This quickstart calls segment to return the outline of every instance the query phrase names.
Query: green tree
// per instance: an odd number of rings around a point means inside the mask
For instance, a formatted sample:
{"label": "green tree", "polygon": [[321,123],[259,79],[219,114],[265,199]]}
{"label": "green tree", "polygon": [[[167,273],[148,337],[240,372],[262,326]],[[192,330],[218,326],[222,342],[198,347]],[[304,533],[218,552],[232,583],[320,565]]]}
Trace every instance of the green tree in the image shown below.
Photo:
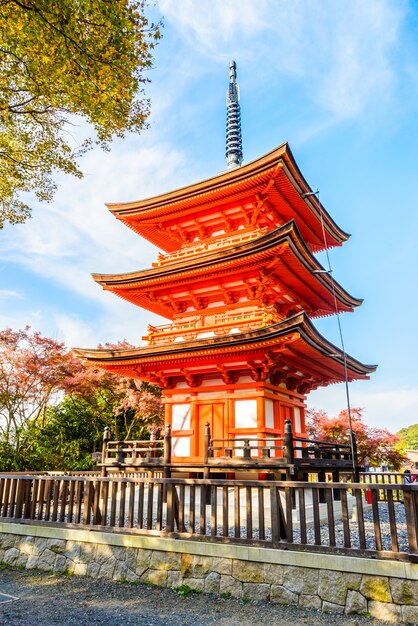
{"label": "green tree", "polygon": [[68,129],[78,118],[91,124],[95,132],[95,141],[107,149],[112,137],[122,137],[128,132],[138,132],[145,126],[149,111],[149,102],[144,96],[144,85],[148,80],[145,72],[151,67],[153,47],[160,36],[159,26],[149,23],[145,15],[147,0],[0,0],[0,229],[7,220],[11,223],[23,222],[30,214],[30,209],[21,195],[32,191],[40,201],[50,201],[56,186],[52,177],[57,170],[82,177],[76,158],[92,145],[92,139],[87,139],[76,149]]}
{"label": "green tree", "polygon": [[397,433],[400,441],[399,444],[399,449],[405,452],[405,450],[418,450],[418,424],[414,424],[402,429]]}

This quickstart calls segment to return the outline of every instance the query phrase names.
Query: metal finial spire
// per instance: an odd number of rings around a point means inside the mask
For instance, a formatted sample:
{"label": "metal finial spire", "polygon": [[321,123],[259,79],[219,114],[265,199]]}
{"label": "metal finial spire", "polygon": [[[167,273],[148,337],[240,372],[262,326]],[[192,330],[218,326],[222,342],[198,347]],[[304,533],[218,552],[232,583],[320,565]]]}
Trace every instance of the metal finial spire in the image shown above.
{"label": "metal finial spire", "polygon": [[226,146],[226,154],[227,168],[232,169],[241,166],[243,158],[242,148],[241,125],[240,104],[239,106],[240,93],[239,86],[236,82],[236,63],[232,60],[229,65],[230,75],[230,81],[226,99],[227,111]]}

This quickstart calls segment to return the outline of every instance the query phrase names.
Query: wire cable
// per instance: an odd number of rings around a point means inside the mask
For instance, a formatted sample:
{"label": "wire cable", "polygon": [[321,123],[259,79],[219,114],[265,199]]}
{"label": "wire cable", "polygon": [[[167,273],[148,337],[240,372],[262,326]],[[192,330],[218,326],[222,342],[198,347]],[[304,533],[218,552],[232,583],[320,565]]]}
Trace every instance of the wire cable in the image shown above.
{"label": "wire cable", "polygon": [[325,228],[324,224],[322,207],[319,196],[319,190],[305,194],[304,197],[313,195],[317,198],[323,239],[328,268],[327,272],[330,276],[333,298],[339,333],[343,358],[344,375],[347,409],[349,422],[350,438],[350,442],[354,480],[356,472],[355,457],[353,434],[351,407],[350,399],[348,373],[347,362],[347,357],[345,347],[343,334],[335,288],[334,281],[332,277],[332,269],[326,236]]}

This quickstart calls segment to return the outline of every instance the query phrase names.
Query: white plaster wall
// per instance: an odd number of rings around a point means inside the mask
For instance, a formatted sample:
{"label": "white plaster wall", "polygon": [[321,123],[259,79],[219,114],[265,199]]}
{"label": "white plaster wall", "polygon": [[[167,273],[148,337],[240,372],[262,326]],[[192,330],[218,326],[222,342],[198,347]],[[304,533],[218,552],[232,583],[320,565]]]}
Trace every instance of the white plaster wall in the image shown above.
{"label": "white plaster wall", "polygon": [[172,430],[177,431],[186,430],[190,430],[191,426],[191,411],[190,404],[172,404]]}

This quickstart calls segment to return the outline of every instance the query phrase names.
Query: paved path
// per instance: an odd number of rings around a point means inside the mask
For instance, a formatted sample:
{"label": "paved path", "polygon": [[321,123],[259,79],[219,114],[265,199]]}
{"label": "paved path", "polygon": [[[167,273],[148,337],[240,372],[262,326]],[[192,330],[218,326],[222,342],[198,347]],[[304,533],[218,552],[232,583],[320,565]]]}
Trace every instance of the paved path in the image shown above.
{"label": "paved path", "polygon": [[[97,581],[83,577],[58,576],[30,571],[4,569],[0,575],[0,625],[15,626],[207,626],[256,626],[260,624],[303,626],[386,626],[382,622],[362,617],[351,617],[332,615],[260,602],[245,603],[234,599],[223,599],[212,595],[194,594],[183,597],[172,591],[142,584],[134,585],[101,580]],[[3,603],[5,593],[19,598]]]}

